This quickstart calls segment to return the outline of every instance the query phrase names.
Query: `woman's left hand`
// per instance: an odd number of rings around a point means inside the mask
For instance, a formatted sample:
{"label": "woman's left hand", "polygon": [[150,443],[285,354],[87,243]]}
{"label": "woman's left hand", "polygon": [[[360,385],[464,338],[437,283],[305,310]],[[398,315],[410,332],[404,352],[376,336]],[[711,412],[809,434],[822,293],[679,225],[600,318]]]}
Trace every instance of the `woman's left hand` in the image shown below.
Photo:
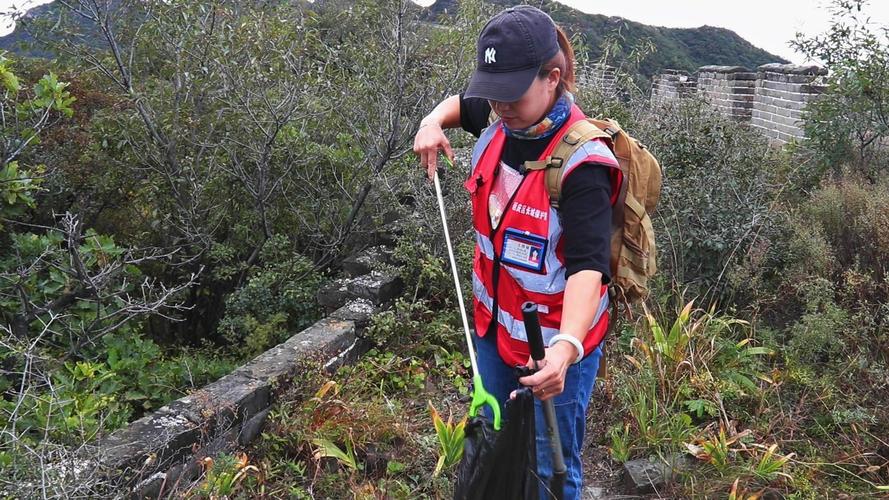
{"label": "woman's left hand", "polygon": [[[562,341],[549,348],[545,349],[545,358],[538,362],[539,371],[532,375],[520,378],[519,382],[526,386],[531,387],[534,394],[540,401],[545,401],[562,393],[564,389],[566,372],[571,363],[576,359],[577,353],[574,346],[567,342]],[[529,358],[527,365],[530,369],[534,367],[534,360]]]}

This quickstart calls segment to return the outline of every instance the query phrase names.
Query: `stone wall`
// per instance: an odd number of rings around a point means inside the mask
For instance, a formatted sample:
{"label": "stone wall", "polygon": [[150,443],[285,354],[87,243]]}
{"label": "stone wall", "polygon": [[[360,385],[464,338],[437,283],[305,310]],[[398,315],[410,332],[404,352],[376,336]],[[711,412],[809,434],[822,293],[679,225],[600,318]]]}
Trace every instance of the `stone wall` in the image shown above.
{"label": "stone wall", "polygon": [[751,124],[775,142],[784,143],[794,139],[801,139],[805,137],[801,122],[803,110],[809,101],[823,90],[822,76],[827,74],[826,69],[815,66],[801,66],[789,64],[768,64],[759,67]]}
{"label": "stone wall", "polygon": [[749,121],[752,115],[757,74],[743,67],[737,66],[704,66],[699,69],[697,81],[697,91],[700,96],[710,102],[716,110],[739,121]]}
{"label": "stone wall", "polygon": [[677,99],[683,98],[696,93],[697,89],[697,79],[678,70],[666,70],[664,74],[655,75],[652,82],[651,97],[652,102],[656,104],[662,104]]}
{"label": "stone wall", "polygon": [[166,498],[167,493],[196,479],[201,474],[203,458],[244,446],[259,435],[277,395],[291,385],[307,369],[332,369],[356,359],[368,347],[360,336],[374,312],[401,293],[401,279],[371,269],[371,264],[388,261],[391,252],[379,246],[344,264],[345,277],[336,280],[318,293],[318,301],[329,311],[328,316],[215,382],[171,403],[115,432],[100,442],[94,457],[78,469],[100,474],[119,485],[119,496],[133,498]]}
{"label": "stone wall", "polygon": [[596,63],[582,68],[578,68],[577,81],[579,87],[586,89],[594,89],[607,95],[615,95],[617,92],[616,75],[616,71],[614,67],[600,63]]}
{"label": "stone wall", "polygon": [[779,144],[805,138],[801,122],[805,105],[824,90],[823,78],[827,70],[817,66],[804,66],[788,64],[766,64],[757,68],[757,73],[740,66],[704,66],[699,69],[696,78],[675,70],[668,70],[652,78],[651,102],[655,105],[664,105],[689,96],[698,96],[709,102],[717,111],[756,128],[774,143]]}

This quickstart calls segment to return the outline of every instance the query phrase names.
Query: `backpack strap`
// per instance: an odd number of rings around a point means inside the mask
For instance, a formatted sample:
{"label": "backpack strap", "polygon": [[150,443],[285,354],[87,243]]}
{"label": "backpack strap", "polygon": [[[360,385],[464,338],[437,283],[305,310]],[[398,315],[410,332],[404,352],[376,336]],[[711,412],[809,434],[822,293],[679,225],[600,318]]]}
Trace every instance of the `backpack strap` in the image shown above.
{"label": "backpack strap", "polygon": [[567,165],[567,161],[588,141],[599,138],[611,140],[613,136],[599,128],[588,120],[584,119],[574,122],[568,129],[554,149],[551,155],[542,160],[534,161],[527,161],[523,163],[525,170],[545,170],[545,180],[550,199],[551,207],[558,209],[561,192],[561,183],[563,171]]}

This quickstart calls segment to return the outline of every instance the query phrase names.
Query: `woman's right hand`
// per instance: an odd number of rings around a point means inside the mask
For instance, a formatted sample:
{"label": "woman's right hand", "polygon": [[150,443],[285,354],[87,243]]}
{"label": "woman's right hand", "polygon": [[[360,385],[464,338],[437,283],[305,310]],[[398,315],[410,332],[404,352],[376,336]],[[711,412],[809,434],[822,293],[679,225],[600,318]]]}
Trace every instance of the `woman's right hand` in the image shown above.
{"label": "woman's right hand", "polygon": [[437,159],[439,151],[443,151],[453,164],[454,158],[454,154],[449,141],[445,135],[440,125],[434,122],[429,123],[423,124],[422,123],[415,136],[413,150],[420,158],[421,167],[425,169],[430,181],[433,177],[437,167]]}

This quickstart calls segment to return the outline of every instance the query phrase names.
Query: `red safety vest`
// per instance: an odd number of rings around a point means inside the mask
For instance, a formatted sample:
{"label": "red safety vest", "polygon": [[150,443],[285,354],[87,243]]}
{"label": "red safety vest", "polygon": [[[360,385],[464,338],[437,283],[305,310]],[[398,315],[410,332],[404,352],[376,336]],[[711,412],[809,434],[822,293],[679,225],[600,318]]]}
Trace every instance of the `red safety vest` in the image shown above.
{"label": "red safety vest", "polygon": [[[539,305],[540,321],[545,345],[559,332],[566,275],[561,223],[557,211],[551,207],[543,170],[527,172],[504,210],[497,227],[492,227],[488,204],[506,138],[499,121],[485,129],[475,146],[472,159],[472,173],[465,184],[471,195],[476,242],[473,271],[474,318],[477,335],[483,336],[493,331],[492,316],[497,315],[496,331],[498,350],[502,359],[509,365],[523,365],[528,361],[529,352],[521,308],[524,302],[531,301]],[[579,165],[590,162],[612,166],[612,206],[616,200],[620,179],[618,164],[607,144],[598,139],[588,142],[570,158],[563,172],[562,181]],[[608,301],[607,286],[602,285],[598,310],[583,343],[586,355],[596,349],[604,337],[608,322]],[[581,110],[575,105],[567,122],[552,139],[540,159],[550,155],[572,122],[585,118]]]}

